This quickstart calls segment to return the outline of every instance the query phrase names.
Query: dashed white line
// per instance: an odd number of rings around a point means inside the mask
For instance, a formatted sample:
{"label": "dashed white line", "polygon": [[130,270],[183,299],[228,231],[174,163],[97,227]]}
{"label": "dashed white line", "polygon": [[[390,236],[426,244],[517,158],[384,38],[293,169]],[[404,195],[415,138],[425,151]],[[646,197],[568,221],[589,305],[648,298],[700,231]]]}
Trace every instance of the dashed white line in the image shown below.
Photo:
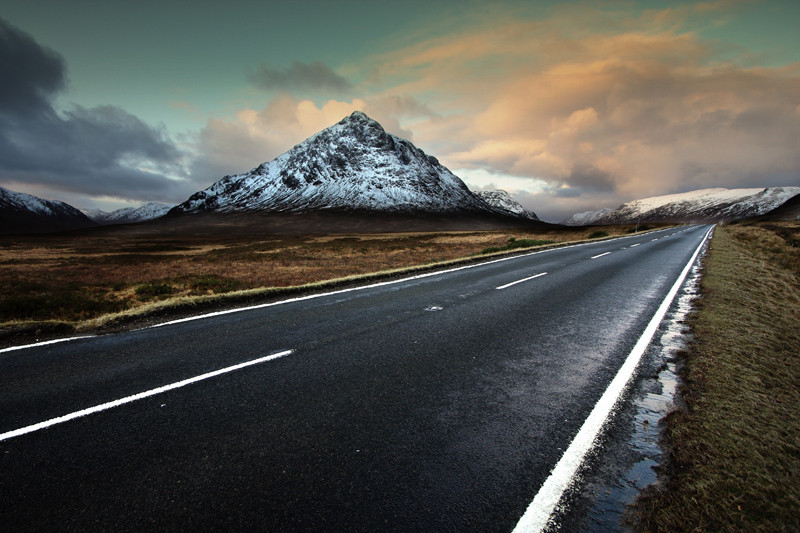
{"label": "dashed white line", "polygon": [[547,272],[543,272],[529,277],[512,282],[501,286],[496,287],[496,289],[501,290],[517,284],[520,283],[536,278],[543,276],[547,274]]}
{"label": "dashed white line", "polygon": [[29,433],[91,414],[106,410],[182,387],[197,382],[247,367],[276,359],[291,354],[294,350],[287,350],[278,353],[234,365],[150,390],[78,411],[21,428],[0,434],[0,441],[2,441]]}
{"label": "dashed white line", "polygon": [[596,438],[626,387],[648,345],[652,339],[671,304],[713,228],[713,226],[705,235],[691,257],[616,375],[585,421],[564,454],[555,466],[515,527],[513,533],[541,532],[548,526],[551,517],[564,493],[571,484],[585,457],[592,447]]}
{"label": "dashed white line", "polygon": [[634,244],[633,244],[629,247],[635,247],[640,245],[642,243],[636,243]]}
{"label": "dashed white line", "polygon": [[591,259],[595,259],[609,254],[612,252],[604,252],[606,253],[599,254],[591,257]]}

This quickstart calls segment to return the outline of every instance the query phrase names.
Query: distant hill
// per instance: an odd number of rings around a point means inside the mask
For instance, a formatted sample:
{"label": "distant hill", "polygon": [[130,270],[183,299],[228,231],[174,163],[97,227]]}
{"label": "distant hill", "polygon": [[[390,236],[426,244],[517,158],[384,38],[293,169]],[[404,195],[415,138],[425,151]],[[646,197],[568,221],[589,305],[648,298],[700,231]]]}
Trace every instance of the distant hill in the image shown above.
{"label": "distant hill", "polygon": [[561,222],[562,225],[573,226],[580,226],[593,224],[595,222],[613,211],[613,209],[607,208],[603,208],[601,209],[592,211],[588,211],[574,214]]}
{"label": "distant hill", "polygon": [[47,200],[28,194],[16,192],[0,187],[0,234],[44,233],[79,229],[97,225],[78,209],[63,202]]}
{"label": "distant hill", "polygon": [[768,188],[730,189],[720,188],[704,189],[682,193],[646,198],[625,203],[616,209],[605,212],[599,211],[577,214],[566,220],[574,225],[587,224],[615,224],[645,222],[672,222],[685,223],[732,220],[763,215],[775,209],[800,193],[800,187],[770,187]]}
{"label": "distant hill", "polygon": [[108,225],[136,223],[154,219],[164,215],[174,206],[169,204],[151,202],[137,208],[123,208],[110,212],[94,209],[83,212],[92,220],[99,225]]}
{"label": "distant hill", "polygon": [[530,213],[491,204],[469,190],[463,182],[434,158],[428,155],[408,141],[385,132],[381,125],[361,112],[355,112],[336,124],[320,132],[271,161],[264,163],[248,173],[224,177],[206,189],[196,193],[170,211],[170,215],[205,212],[226,213],[244,212],[293,213],[338,212],[446,216],[483,216],[522,220],[535,220]]}
{"label": "distant hill", "polygon": [[538,221],[539,219],[536,214],[528,210],[511,197],[509,193],[504,190],[492,190],[488,191],[478,191],[474,193],[491,206],[497,209],[505,211],[514,216]]}

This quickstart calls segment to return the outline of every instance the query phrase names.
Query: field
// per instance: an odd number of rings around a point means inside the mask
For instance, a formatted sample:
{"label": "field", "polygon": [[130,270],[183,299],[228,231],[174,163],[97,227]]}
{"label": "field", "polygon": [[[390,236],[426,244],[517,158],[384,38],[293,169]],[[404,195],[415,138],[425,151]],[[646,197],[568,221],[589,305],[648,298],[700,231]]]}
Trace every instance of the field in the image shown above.
{"label": "field", "polygon": [[667,438],[671,456],[667,481],[652,488],[637,506],[641,531],[800,531],[800,326],[800,222],[718,225],[704,266],[701,301],[690,321],[694,336],[685,364],[682,394],[686,407],[667,416]]}
{"label": "field", "polygon": [[0,237],[0,329],[7,336],[25,332],[58,332],[90,329],[119,322],[122,318],[205,304],[223,305],[227,301],[258,298],[299,287],[309,289],[316,284],[337,284],[356,278],[384,276],[401,269],[419,268],[513,250],[631,232],[631,227],[566,229],[542,224],[525,229],[509,228],[487,230],[395,231],[402,227],[416,224],[383,221],[380,232],[362,222],[359,233],[348,233],[333,224],[334,233],[316,225],[298,224],[277,228],[238,219],[224,219],[223,223],[207,222],[191,226],[148,224],[44,236]]}

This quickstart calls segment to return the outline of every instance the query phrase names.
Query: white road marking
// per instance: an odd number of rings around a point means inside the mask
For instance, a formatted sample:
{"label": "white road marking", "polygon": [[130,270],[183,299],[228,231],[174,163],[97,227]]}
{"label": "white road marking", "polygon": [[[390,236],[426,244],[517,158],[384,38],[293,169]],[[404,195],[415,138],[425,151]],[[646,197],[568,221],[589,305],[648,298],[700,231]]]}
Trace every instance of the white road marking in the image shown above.
{"label": "white road marking", "polygon": [[2,441],[29,433],[91,414],[106,410],[182,387],[197,382],[247,367],[276,359],[291,354],[294,350],[288,350],[231,366],[180,381],[116,400],[78,411],[21,428],[0,434],[0,441]]}
{"label": "white road marking", "polygon": [[634,244],[633,244],[629,247],[635,247],[640,245],[642,243],[636,243]]}
{"label": "white road marking", "polygon": [[591,259],[595,259],[609,254],[612,252],[605,252],[591,257]]}
{"label": "white road marking", "polygon": [[550,519],[566,489],[570,486],[584,458],[591,449],[603,425],[608,418],[620,396],[625,389],[639,362],[657,330],[713,228],[713,226],[706,234],[658,309],[615,377],[599,400],[564,454],[553,469],[514,529],[512,533],[542,532],[549,524]]}
{"label": "white road marking", "polygon": [[44,341],[27,345],[17,346],[0,349],[0,353],[14,351],[27,348],[38,347],[53,344],[81,339],[90,338],[94,335],[87,335],[85,336],[80,336]]}
{"label": "white road marking", "polygon": [[543,276],[547,274],[547,272],[543,272],[529,277],[512,282],[501,286],[496,287],[496,289],[501,290],[517,284],[520,283],[536,278]]}

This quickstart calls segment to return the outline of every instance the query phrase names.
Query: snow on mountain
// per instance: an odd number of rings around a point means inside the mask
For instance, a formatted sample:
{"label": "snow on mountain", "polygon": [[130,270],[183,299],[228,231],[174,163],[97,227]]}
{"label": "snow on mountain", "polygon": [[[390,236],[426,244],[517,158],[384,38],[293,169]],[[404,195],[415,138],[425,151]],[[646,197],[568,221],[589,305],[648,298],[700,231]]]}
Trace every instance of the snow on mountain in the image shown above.
{"label": "snow on mountain", "polygon": [[598,220],[612,212],[614,210],[606,207],[601,209],[592,211],[587,211],[574,214],[561,222],[562,225],[573,226],[580,226],[593,224]]}
{"label": "snow on mountain", "polygon": [[653,197],[629,202],[595,220],[594,223],[601,224],[633,223],[637,221],[693,222],[698,221],[730,220],[765,214],[800,193],[800,187],[772,187],[766,188],[732,189],[719,188],[705,189],[682,193]]}
{"label": "snow on mountain", "polygon": [[119,209],[111,212],[107,212],[97,209],[85,210],[84,213],[95,222],[102,225],[122,224],[137,223],[157,218],[166,214],[173,206],[168,204],[151,202],[137,208],[132,207]]}
{"label": "snow on mountain", "polygon": [[536,214],[528,210],[511,197],[509,193],[504,190],[492,190],[490,191],[478,191],[474,193],[491,206],[507,212],[513,216],[535,220],[539,220]]}
{"label": "snow on mountain", "polygon": [[360,112],[355,112],[336,124],[320,132],[271,161],[264,163],[247,173],[225,177],[174,208],[171,213],[259,211],[275,212],[338,211],[359,211],[393,213],[465,214],[509,215],[507,210],[494,208],[470,191],[463,182],[435,159],[405,140],[387,133],[380,124]]}
{"label": "snow on mountain", "polygon": [[53,232],[88,227],[96,225],[92,221],[77,209],[63,202],[46,200],[32,195],[16,192],[0,187],[0,234]]}

